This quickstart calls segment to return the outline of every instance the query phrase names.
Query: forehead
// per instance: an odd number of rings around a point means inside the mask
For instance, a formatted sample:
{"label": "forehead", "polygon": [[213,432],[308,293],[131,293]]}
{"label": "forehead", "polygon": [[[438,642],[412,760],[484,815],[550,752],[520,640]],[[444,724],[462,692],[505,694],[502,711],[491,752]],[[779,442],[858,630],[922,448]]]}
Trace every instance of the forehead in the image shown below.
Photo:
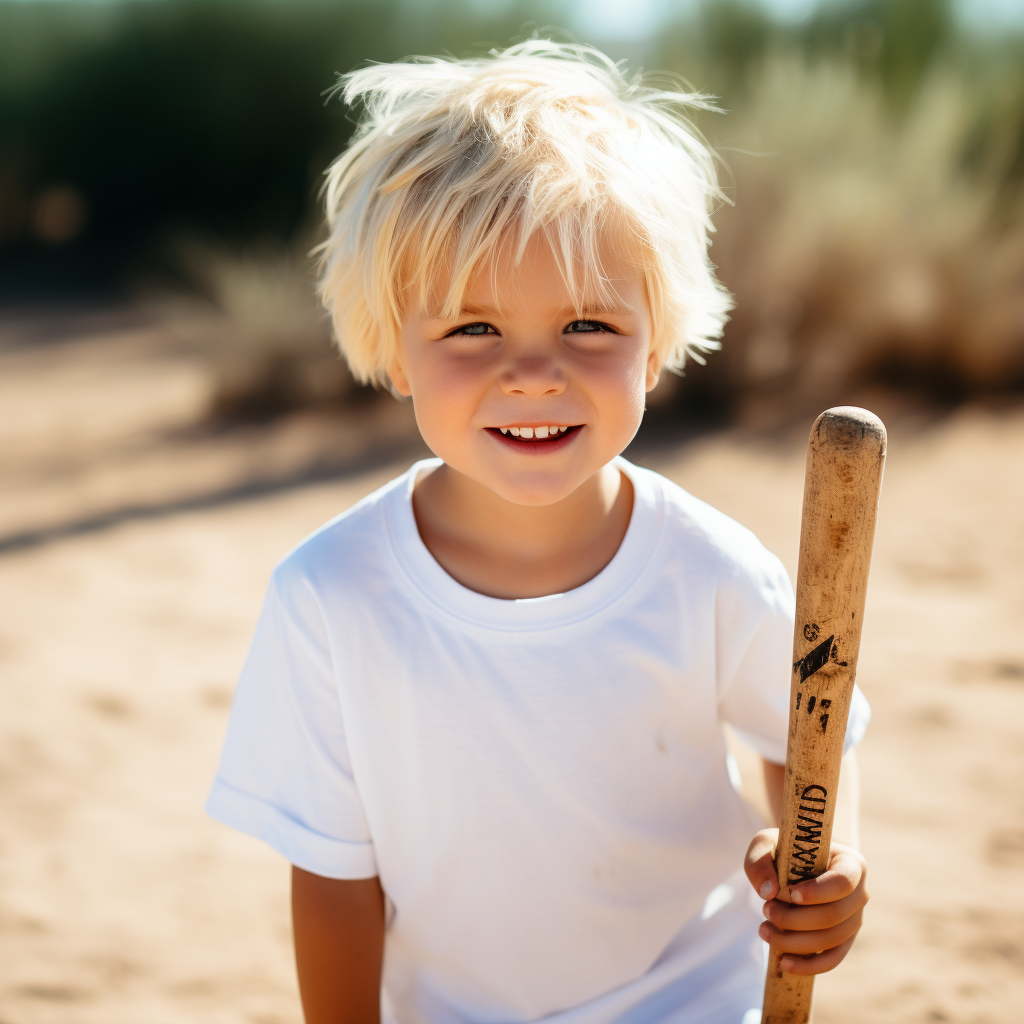
{"label": "forehead", "polygon": [[567,256],[539,230],[520,247],[515,239],[508,239],[491,249],[463,278],[464,284],[459,288],[458,276],[450,265],[438,267],[427,284],[423,309],[431,318],[442,319],[463,313],[513,311],[549,312],[554,316],[570,310],[594,316],[605,313],[634,311],[647,303],[643,270],[634,259],[623,253],[614,236],[607,233],[597,239],[590,253],[581,247]]}

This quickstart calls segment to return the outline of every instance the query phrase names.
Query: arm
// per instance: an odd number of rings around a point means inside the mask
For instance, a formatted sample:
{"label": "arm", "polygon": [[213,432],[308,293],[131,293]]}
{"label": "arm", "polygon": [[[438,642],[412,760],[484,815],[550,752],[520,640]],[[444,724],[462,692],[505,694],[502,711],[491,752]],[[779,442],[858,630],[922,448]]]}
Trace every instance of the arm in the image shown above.
{"label": "arm", "polygon": [[771,823],[775,828],[779,827],[781,820],[782,799],[785,774],[785,766],[762,759],[763,775],[768,804],[771,812]]}
{"label": "arm", "polygon": [[[855,749],[844,756],[839,782],[833,831],[834,840],[859,850],[859,769]],[[765,787],[774,827],[778,827],[781,817],[783,787],[785,776],[785,766],[762,759]]]}
{"label": "arm", "polygon": [[384,936],[384,899],[378,879],[338,880],[321,877],[292,866],[292,915],[297,971],[305,1024],[378,1024],[380,1017],[380,991]]}
{"label": "arm", "polygon": [[[764,940],[773,942],[792,955],[782,961],[783,969],[792,974],[813,975],[831,970],[840,963],[851,947],[861,924],[863,908],[869,898],[865,888],[866,864],[857,849],[859,838],[858,819],[859,779],[855,752],[845,755],[840,781],[829,864],[823,875],[791,888],[795,905],[775,899],[779,889],[773,860],[778,833],[777,828],[763,830],[755,836],[748,850],[745,866],[748,879],[765,901],[764,912],[766,919],[758,932]],[[777,826],[781,812],[785,767],[764,761],[764,776],[769,803]]]}

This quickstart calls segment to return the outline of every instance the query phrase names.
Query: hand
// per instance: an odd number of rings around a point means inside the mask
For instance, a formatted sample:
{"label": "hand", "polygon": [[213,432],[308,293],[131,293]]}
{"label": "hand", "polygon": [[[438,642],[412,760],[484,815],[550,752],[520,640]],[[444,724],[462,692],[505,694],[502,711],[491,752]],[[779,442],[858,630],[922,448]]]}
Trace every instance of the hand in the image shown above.
{"label": "hand", "polygon": [[779,884],[773,859],[778,837],[778,829],[765,829],[756,835],[749,846],[744,865],[746,875],[760,896],[766,900],[763,910],[766,920],[759,928],[760,937],[785,954],[779,964],[783,971],[796,975],[816,975],[834,969],[847,954],[861,926],[863,909],[869,898],[865,888],[866,862],[855,848],[832,842],[827,870],[818,877],[790,887],[792,904],[777,899]]}

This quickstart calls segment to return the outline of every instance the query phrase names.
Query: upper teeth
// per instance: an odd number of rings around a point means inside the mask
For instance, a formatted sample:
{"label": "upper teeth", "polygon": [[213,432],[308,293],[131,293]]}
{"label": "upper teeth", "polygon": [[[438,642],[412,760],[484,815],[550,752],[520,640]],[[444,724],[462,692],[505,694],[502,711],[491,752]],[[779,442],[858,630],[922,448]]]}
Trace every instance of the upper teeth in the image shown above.
{"label": "upper teeth", "polygon": [[565,426],[541,426],[536,428],[530,427],[519,427],[499,428],[503,434],[510,434],[513,436],[530,439],[535,437],[543,439],[569,429]]}

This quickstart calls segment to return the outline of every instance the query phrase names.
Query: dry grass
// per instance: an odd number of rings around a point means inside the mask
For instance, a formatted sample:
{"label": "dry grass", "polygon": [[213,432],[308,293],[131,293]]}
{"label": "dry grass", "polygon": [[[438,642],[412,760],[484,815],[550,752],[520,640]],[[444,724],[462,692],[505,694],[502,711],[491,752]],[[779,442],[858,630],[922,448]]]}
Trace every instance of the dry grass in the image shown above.
{"label": "dry grass", "polygon": [[329,322],[314,293],[314,267],[305,247],[254,250],[238,253],[206,243],[190,242],[177,246],[178,259],[189,279],[212,304],[212,316],[199,319],[204,327],[191,335],[210,378],[210,413],[216,418],[235,418],[273,414],[304,406],[343,402],[354,396],[357,386],[331,343]]}
{"label": "dry grass", "polygon": [[838,61],[810,63],[790,56],[774,55],[753,78],[750,102],[724,121],[723,153],[735,178],[735,207],[720,210],[713,254],[738,303],[721,355],[714,356],[712,370],[723,389],[762,400],[809,400],[821,407],[859,385],[879,378],[931,386],[954,397],[1021,386],[1024,375],[1024,196],[1007,196],[1005,169],[994,159],[968,173],[964,163],[977,117],[961,77],[948,70],[933,73],[903,117],[890,114],[878,87]]}

